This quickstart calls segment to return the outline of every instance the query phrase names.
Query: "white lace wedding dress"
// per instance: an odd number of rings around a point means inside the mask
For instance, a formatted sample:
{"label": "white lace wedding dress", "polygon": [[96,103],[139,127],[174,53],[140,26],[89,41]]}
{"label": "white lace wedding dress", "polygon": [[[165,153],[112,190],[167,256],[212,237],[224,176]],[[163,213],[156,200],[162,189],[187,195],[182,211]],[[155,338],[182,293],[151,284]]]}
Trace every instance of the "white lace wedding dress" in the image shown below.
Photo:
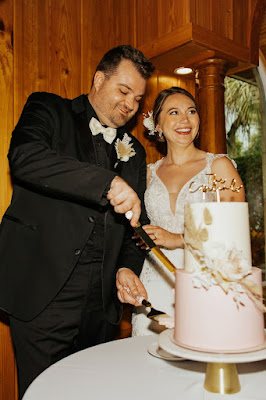
{"label": "white lace wedding dress", "polygon": [[[156,171],[163,159],[158,160],[155,164],[148,164],[152,172],[148,188],[145,193],[145,203],[148,215],[151,225],[157,225],[173,233],[183,233],[184,221],[184,205],[191,202],[198,202],[202,201],[202,191],[199,190],[194,193],[189,193],[189,187],[191,182],[195,182],[192,188],[196,188],[204,184],[208,184],[208,176],[211,172],[211,164],[217,158],[227,156],[223,154],[215,155],[211,153],[206,153],[206,166],[183,186],[177,197],[174,216],[170,207],[169,194],[165,185],[157,175]],[[140,277],[148,293],[148,299],[154,308],[164,312],[173,317],[174,313],[174,274],[170,272],[151,251],[146,257]],[[149,309],[142,306],[135,308],[132,318],[132,336],[140,336],[160,333],[164,328],[154,321],[150,320],[147,316]],[[183,249],[168,250],[163,248],[161,249],[174,265],[178,268],[183,268]],[[235,166],[237,165],[231,160]]]}

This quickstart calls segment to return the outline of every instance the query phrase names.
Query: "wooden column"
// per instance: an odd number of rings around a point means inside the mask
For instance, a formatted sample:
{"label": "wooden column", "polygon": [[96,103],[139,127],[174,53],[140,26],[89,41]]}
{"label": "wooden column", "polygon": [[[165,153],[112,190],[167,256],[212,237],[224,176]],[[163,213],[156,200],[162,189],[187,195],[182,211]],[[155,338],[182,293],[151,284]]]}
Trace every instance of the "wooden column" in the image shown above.
{"label": "wooden column", "polygon": [[226,140],[225,123],[224,100],[224,80],[226,65],[226,61],[219,59],[208,59],[198,63],[194,66],[198,83],[198,100],[200,120],[200,130],[199,143],[200,149],[214,153],[226,153]]}

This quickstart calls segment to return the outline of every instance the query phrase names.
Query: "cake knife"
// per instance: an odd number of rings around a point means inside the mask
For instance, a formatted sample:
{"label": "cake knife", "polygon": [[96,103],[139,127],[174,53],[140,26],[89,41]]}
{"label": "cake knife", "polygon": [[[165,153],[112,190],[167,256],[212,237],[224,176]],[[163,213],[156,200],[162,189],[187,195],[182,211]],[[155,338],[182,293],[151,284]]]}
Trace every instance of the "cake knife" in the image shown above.
{"label": "cake knife", "polygon": [[[149,248],[162,263],[167,267],[170,272],[174,273],[176,268],[173,264],[167,257],[154,242],[141,226],[140,222],[138,222],[135,228],[134,226],[133,228],[135,231],[145,243]],[[126,217],[129,221],[132,217],[132,211],[127,211],[125,214]]]}
{"label": "cake knife", "polygon": [[170,316],[165,313],[165,312],[154,309],[149,301],[145,299],[141,296],[140,295],[136,296],[133,295],[130,290],[127,286],[123,286],[124,290],[126,290],[128,294],[129,294],[136,300],[141,304],[146,307],[151,308],[150,312],[147,315],[148,318],[155,320],[158,322],[158,317],[162,317],[162,316],[166,318],[171,318]]}

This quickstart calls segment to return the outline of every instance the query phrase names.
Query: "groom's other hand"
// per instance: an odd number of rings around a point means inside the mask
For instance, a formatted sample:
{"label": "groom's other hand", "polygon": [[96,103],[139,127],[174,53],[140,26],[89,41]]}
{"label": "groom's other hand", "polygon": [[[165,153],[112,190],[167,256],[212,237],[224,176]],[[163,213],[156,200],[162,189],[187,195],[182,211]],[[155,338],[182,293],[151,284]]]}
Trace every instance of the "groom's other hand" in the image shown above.
{"label": "groom's other hand", "polygon": [[140,216],[141,212],[141,203],[139,198],[135,191],[120,177],[116,176],[111,183],[110,189],[107,195],[107,199],[111,202],[110,203],[114,208],[115,212],[120,214],[124,214],[128,211],[132,211],[132,217],[130,223],[132,227],[136,226]]}
{"label": "groom's other hand", "polygon": [[144,286],[140,280],[135,273],[131,270],[127,268],[120,268],[117,273],[116,277],[117,295],[119,299],[122,303],[127,303],[131,304],[135,306],[140,306],[143,299],[147,299],[147,293]]}

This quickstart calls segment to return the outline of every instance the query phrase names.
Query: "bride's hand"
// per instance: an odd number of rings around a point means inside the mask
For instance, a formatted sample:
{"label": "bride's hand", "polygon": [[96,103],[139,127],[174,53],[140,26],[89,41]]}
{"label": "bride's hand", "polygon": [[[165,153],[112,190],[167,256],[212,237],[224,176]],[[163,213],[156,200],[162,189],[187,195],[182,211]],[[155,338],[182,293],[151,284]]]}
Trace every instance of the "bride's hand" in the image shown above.
{"label": "bride's hand", "polygon": [[172,233],[158,226],[148,225],[144,225],[143,228],[148,235],[149,235],[156,245],[172,250],[179,248],[183,248],[184,246],[182,238],[180,234],[178,234]]}

